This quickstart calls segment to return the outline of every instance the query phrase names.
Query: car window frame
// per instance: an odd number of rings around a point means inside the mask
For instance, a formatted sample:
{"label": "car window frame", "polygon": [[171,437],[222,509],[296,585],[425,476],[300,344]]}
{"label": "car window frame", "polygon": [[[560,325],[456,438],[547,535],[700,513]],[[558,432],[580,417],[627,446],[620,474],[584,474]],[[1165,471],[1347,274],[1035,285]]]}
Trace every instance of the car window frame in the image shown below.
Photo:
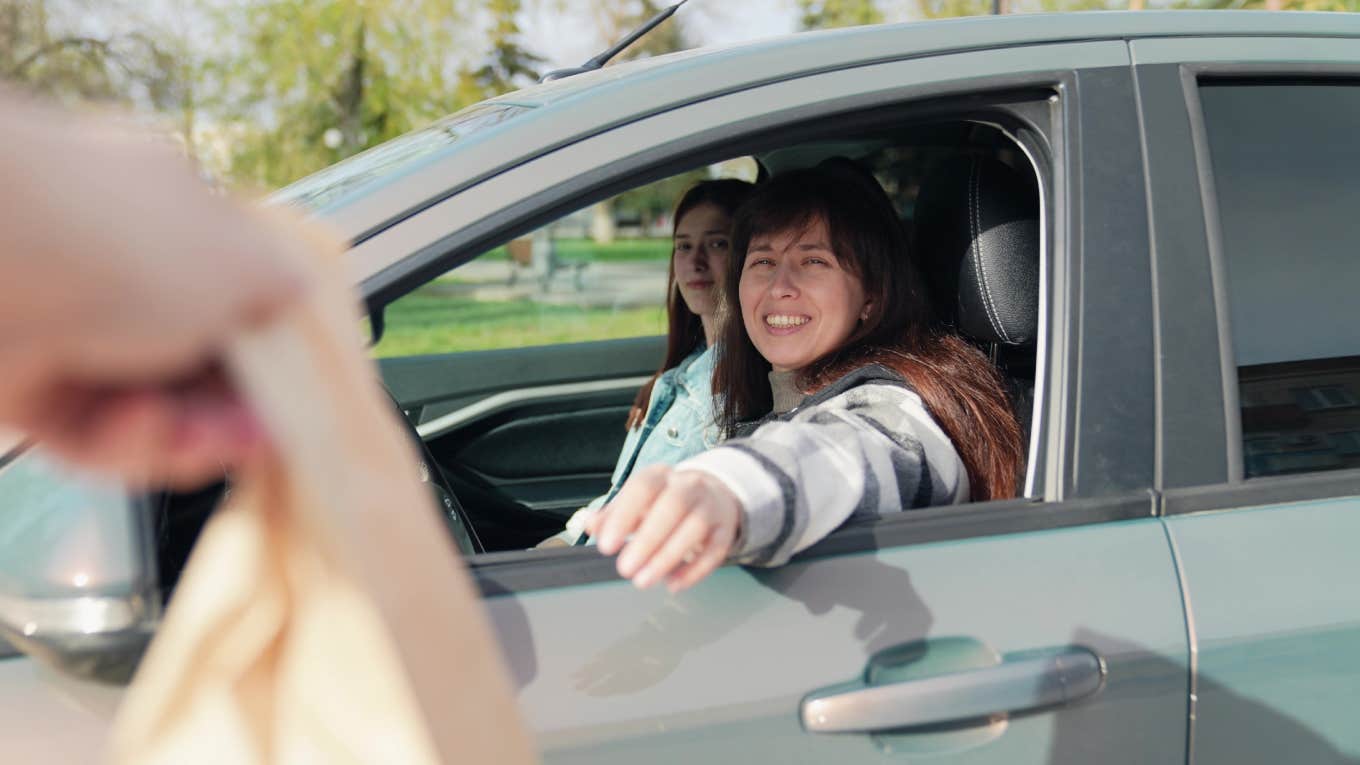
{"label": "car window frame", "polygon": [[[1110,177],[1127,178],[1142,161],[1138,151],[1127,146],[1136,133],[1132,79],[1125,45],[1113,42],[1123,59],[1085,68],[1080,66],[921,84],[874,95],[865,106],[848,97],[741,127],[698,131],[645,157],[633,157],[576,177],[571,188],[545,188],[426,245],[424,263],[408,264],[401,273],[381,272],[364,284],[371,307],[396,298],[392,285],[449,269],[462,258],[542,224],[564,211],[691,166],[721,145],[724,154],[745,154],[774,131],[787,136],[792,126],[823,125],[834,115],[838,120],[835,132],[848,132],[843,118],[871,109],[882,120],[886,108],[910,110],[914,120],[928,117],[923,107],[937,105],[942,114],[958,117],[967,101],[975,112],[996,112],[1006,93],[1047,91],[1040,103],[1053,118],[1045,140],[1020,142],[1039,168],[1045,198],[1046,288],[1044,341],[1048,360],[1039,375],[1046,411],[1034,421],[1039,449],[1035,485],[1043,488],[1042,498],[1008,500],[905,514],[838,531],[802,555],[814,557],[867,551],[881,547],[1152,517],[1150,425],[1144,447],[1129,447],[1121,426],[1108,427],[1110,419],[1130,424],[1150,421],[1135,408],[1108,402],[1098,383],[1118,377],[1122,371],[1087,365],[1096,354],[1073,327],[1111,339],[1122,329],[1111,315],[1096,315],[1089,309],[1110,295],[1088,287],[1132,283],[1124,317],[1139,322],[1150,314],[1150,276],[1136,254],[1147,249],[1144,222],[1110,201],[1108,184],[1086,176],[1098,167]],[[611,563],[588,549],[482,554],[469,563],[487,595],[618,578]],[[1082,456],[1099,466],[1098,449],[1135,453],[1147,468],[1135,467],[1129,486],[1112,486],[1094,469],[1085,483],[1075,469]],[[1151,383],[1135,398],[1150,411]],[[1083,251],[1109,253],[1096,262],[1083,262]],[[1078,132],[1083,122],[1099,126],[1088,134]],[[1094,215],[1101,225],[1085,226]],[[1151,355],[1150,329],[1145,359]]]}
{"label": "car window frame", "polygon": [[[1195,47],[1190,41],[1162,39],[1134,42],[1135,75],[1139,78],[1146,140],[1150,164],[1169,168],[1180,162],[1184,170],[1149,179],[1149,193],[1168,197],[1191,195],[1195,200],[1193,219],[1153,225],[1159,243],[1175,251],[1181,263],[1169,266],[1166,258],[1157,276],[1157,291],[1165,307],[1178,294],[1212,294],[1206,309],[1179,300],[1180,308],[1162,310],[1158,352],[1159,432],[1158,469],[1159,515],[1170,516],[1360,495],[1360,469],[1327,470],[1280,476],[1246,477],[1240,413],[1238,371],[1232,338],[1221,222],[1200,90],[1206,82],[1332,84],[1343,82],[1360,87],[1360,39],[1265,38],[1214,41],[1217,45]],[[1194,163],[1183,163],[1188,151]]]}

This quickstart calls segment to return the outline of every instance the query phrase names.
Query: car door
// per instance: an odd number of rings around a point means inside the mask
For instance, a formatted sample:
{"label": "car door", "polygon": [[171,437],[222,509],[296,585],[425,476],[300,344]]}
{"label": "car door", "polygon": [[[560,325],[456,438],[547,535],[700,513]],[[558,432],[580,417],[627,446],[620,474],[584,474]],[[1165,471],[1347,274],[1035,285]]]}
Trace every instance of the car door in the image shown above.
{"label": "car door", "polygon": [[[726,567],[681,596],[634,589],[590,548],[479,556],[470,561],[519,690],[520,703],[549,762],[889,762],[927,756],[938,762],[1171,762],[1186,755],[1188,652],[1179,583],[1163,526],[1154,516],[1152,303],[1137,118],[1126,44],[1102,41],[926,57],[813,74],[715,97],[613,128],[471,187],[381,237],[356,247],[356,258],[383,258],[380,247],[459,249],[500,225],[503,237],[529,228],[546,211],[628,176],[821,120],[842,124],[861,113],[919,109],[953,96],[974,112],[1006,99],[1022,102],[1047,125],[1033,156],[1042,169],[1046,215],[1045,326],[1028,499],[923,511],[843,530],[777,570]],[[456,232],[478,220],[477,235]]]}
{"label": "car door", "polygon": [[1352,544],[1360,532],[1360,346],[1354,296],[1360,277],[1356,136],[1360,128],[1360,39],[1339,37],[1136,41],[1132,46],[1147,123],[1162,306],[1163,477],[1167,526],[1182,569],[1194,661],[1191,761],[1198,763],[1353,762],[1360,756],[1360,734],[1353,711],[1360,705],[1360,591],[1360,562]]}

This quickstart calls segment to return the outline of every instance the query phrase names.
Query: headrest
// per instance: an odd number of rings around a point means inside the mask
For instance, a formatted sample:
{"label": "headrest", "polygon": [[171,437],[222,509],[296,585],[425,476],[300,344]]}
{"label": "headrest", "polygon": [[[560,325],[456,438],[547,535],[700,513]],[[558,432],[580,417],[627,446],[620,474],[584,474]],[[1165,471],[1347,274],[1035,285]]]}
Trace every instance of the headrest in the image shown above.
{"label": "headrest", "polygon": [[977,341],[1019,346],[1032,344],[1037,336],[1040,243],[1038,190],[1023,175],[996,159],[963,155],[943,162],[923,181],[914,212],[917,252],[931,282],[937,310],[942,320]]}

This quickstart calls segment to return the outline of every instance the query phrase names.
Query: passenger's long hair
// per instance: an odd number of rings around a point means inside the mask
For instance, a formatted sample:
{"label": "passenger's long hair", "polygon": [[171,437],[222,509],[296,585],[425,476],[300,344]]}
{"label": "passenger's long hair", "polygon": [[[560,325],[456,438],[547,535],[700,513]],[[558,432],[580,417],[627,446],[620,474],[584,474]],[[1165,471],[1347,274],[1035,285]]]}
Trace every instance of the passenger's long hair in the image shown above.
{"label": "passenger's long hair", "polygon": [[[700,317],[689,309],[677,286],[674,265],[674,254],[672,250],[667,279],[667,303],[668,325],[666,353],[662,365],[647,383],[642,386],[635,400],[625,427],[630,430],[641,425],[656,381],[663,372],[676,366],[706,342]],[[705,204],[715,205],[729,216],[733,215],[754,187],[747,182],[735,179],[720,179],[697,182],[681,196],[672,218],[672,237],[682,218],[690,211]],[[726,271],[714,271],[716,286],[719,294],[725,291],[722,284]],[[729,259],[736,257],[733,250],[729,250]]]}
{"label": "passenger's long hair", "polygon": [[804,393],[814,393],[857,368],[877,363],[899,372],[922,399],[930,414],[951,440],[967,469],[973,501],[1014,497],[1023,456],[1022,435],[996,370],[982,352],[937,320],[926,287],[892,203],[872,176],[845,160],[785,173],[761,185],[736,214],[724,299],[726,305],[713,390],[723,393],[719,424],[727,436],[733,436],[740,425],[771,412],[770,364],[756,349],[745,329],[738,288],[747,249],[754,236],[803,230],[821,220],[827,225],[832,251],[843,268],[858,277],[871,306],[869,315],[840,347],[800,369],[795,381]]}

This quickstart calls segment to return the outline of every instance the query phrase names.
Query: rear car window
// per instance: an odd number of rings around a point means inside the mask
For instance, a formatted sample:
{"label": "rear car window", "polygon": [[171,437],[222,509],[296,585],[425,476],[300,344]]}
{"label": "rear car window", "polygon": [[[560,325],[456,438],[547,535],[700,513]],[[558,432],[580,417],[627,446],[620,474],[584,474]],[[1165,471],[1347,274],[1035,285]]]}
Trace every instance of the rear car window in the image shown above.
{"label": "rear car window", "polygon": [[1223,83],[1205,83],[1200,91],[1218,202],[1234,351],[1237,360],[1245,472],[1247,477],[1360,467],[1360,296],[1360,141],[1360,83]]}

